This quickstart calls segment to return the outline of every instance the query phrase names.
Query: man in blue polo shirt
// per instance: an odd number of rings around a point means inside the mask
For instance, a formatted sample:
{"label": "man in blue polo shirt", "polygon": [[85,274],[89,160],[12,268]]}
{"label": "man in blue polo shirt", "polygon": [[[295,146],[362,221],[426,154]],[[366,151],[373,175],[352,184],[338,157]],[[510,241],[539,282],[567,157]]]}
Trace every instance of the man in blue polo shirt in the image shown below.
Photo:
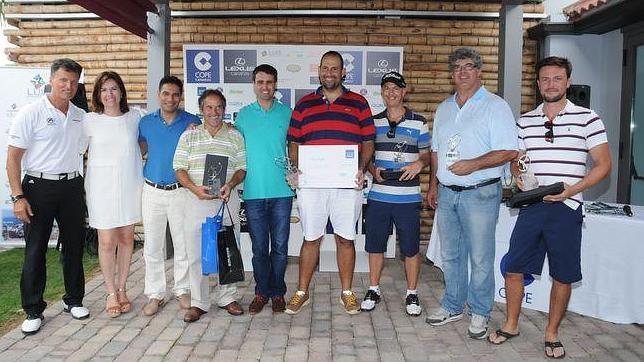
{"label": "man in blue polo shirt", "polygon": [[174,286],[173,291],[182,309],[188,309],[190,305],[190,287],[188,275],[188,263],[183,232],[183,225],[181,187],[176,178],[173,168],[173,158],[179,138],[190,124],[201,124],[198,117],[179,108],[183,90],[183,82],[175,76],[166,76],[159,82],[159,93],[160,109],[143,117],[139,124],[139,141],[143,155],[147,153],[147,160],[144,167],[145,182],[142,193],[142,218],[145,235],[144,251],[145,267],[145,285],[144,294],[150,299],[143,309],[143,314],[147,316],[154,315],[164,303],[166,288],[164,257],[164,249],[166,237],[166,225],[169,224],[174,250]]}
{"label": "man in blue polo shirt", "polygon": [[242,108],[234,123],[245,138],[247,165],[247,173],[244,183],[243,195],[248,225],[252,243],[254,278],[256,282],[255,297],[248,308],[251,315],[259,313],[271,298],[273,313],[282,313],[285,309],[284,296],[287,290],[284,278],[287,264],[289,234],[293,192],[286,181],[283,167],[286,155],[286,136],[292,112],[290,108],[274,99],[277,80],[277,70],[270,65],[262,64],[254,69],[252,77],[257,101]]}

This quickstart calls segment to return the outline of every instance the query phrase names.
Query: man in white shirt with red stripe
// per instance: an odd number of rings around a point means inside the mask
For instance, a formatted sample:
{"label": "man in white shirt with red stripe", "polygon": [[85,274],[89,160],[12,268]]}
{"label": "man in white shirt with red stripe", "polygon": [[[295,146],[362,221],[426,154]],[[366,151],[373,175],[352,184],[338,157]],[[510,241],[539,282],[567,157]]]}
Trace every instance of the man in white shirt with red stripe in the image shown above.
{"label": "man in white shirt with red stripe", "polygon": [[[529,166],[541,186],[563,181],[566,187],[562,193],[544,197],[542,202],[522,208],[511,237],[505,280],[507,295],[507,319],[500,329],[488,336],[492,344],[501,344],[519,334],[518,324],[523,294],[523,273],[540,274],[547,253],[552,280],[549,316],[545,330],[544,353],[548,358],[564,358],[565,351],[557,333],[571,294],[571,284],[581,280],[580,251],[581,247],[582,207],[582,191],[598,183],[611,172],[611,159],[604,124],[594,111],[576,105],[566,99],[566,90],[570,86],[572,66],[567,59],[558,57],[547,57],[536,64],[537,83],[544,102],[534,110],[522,115],[518,122],[519,147],[530,160]],[[586,162],[589,154],[592,160],[592,166],[587,173]],[[518,167],[513,162],[513,174],[518,175]],[[521,190],[526,186],[518,179],[517,184]]]}

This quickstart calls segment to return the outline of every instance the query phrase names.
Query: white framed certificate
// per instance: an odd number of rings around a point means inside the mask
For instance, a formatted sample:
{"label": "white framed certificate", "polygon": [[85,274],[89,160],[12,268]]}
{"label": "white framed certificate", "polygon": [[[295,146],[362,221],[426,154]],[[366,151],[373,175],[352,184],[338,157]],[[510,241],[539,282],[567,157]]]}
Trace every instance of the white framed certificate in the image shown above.
{"label": "white framed certificate", "polygon": [[300,145],[298,149],[298,168],[301,172],[298,178],[298,184],[300,188],[356,188],[355,179],[358,169],[358,145]]}

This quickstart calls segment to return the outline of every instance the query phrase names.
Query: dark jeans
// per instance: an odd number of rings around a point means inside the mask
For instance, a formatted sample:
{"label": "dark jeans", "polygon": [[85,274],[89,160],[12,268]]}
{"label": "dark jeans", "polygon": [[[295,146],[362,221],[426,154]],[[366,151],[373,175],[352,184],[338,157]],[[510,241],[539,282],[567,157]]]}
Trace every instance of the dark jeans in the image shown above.
{"label": "dark jeans", "polygon": [[[279,296],[284,296],[287,290],[284,278],[287,264],[288,250],[288,243],[290,231],[290,219],[292,204],[292,196],[291,197],[277,198],[246,200],[244,202],[249,231],[252,243],[254,276],[256,283],[255,293],[268,297]],[[270,254],[269,251],[269,238],[270,240]]]}
{"label": "dark jeans", "polygon": [[85,232],[85,209],[83,178],[77,177],[71,180],[62,180],[54,181],[37,178],[26,175],[22,183],[23,191],[33,211],[30,224],[25,224],[25,254],[20,286],[21,290],[22,306],[27,314],[38,314],[43,312],[46,307],[43,297],[46,280],[46,253],[54,219],[58,224],[61,243],[62,264],[65,290],[63,301],[69,305],[81,304],[85,293],[85,287],[84,272],[82,262]]}

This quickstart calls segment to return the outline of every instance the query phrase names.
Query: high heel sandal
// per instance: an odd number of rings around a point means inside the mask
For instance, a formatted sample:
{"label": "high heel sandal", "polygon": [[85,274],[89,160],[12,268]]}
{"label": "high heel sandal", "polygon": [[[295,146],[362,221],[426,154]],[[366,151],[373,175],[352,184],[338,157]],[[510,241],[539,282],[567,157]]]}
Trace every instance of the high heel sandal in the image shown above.
{"label": "high heel sandal", "polygon": [[[106,296],[106,305],[105,310],[107,315],[111,318],[115,318],[121,315],[121,307],[119,303],[118,304],[118,299],[116,295],[116,293],[108,293]],[[112,301],[113,300],[116,304],[117,305],[112,304],[111,306],[109,302],[110,301],[110,297],[113,297]]]}
{"label": "high heel sandal", "polygon": [[122,313],[126,313],[130,311],[131,309],[131,303],[128,298],[126,294],[126,290],[123,288],[119,288],[117,291],[117,299],[119,303],[120,307],[120,312]]}

